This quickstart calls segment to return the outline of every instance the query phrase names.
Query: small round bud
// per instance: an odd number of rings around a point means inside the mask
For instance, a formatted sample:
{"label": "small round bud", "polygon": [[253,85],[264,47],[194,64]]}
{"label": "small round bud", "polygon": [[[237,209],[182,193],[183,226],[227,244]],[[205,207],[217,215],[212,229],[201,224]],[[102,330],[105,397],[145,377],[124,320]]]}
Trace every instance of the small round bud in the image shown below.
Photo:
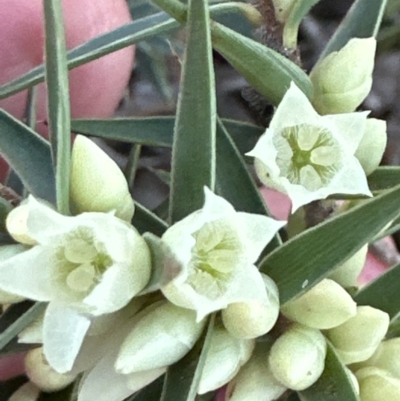
{"label": "small round bud", "polygon": [[40,389],[34,384],[31,382],[27,382],[17,389],[11,396],[8,400],[9,401],[36,401],[39,397],[40,393]]}
{"label": "small round bud", "polygon": [[379,165],[383,156],[387,142],[387,125],[385,121],[372,118],[366,120],[366,126],[364,134],[358,147],[355,153],[355,157],[358,159],[366,174],[367,175],[371,174]]}
{"label": "small round bud", "polygon": [[377,401],[400,400],[400,380],[394,377],[388,372],[382,369],[371,367],[366,367],[356,372],[356,376],[360,387],[360,401]]}
{"label": "small round bud", "polygon": [[44,357],[42,348],[37,348],[28,352],[25,358],[25,367],[26,373],[29,378],[37,387],[46,392],[54,392],[62,389],[66,387],[75,380],[76,375],[66,374],[61,374],[55,371],[47,362]]}
{"label": "small round bud", "polygon": [[376,47],[376,39],[372,38],[353,38],[340,50],[330,54],[316,65],[310,74],[310,78],[314,87],[314,93],[313,104],[316,110],[321,114],[336,114],[353,112],[362,102],[371,90],[372,82],[372,73],[374,66],[374,59]]}
{"label": "small round bud", "polygon": [[107,212],[115,210],[115,215],[120,218],[130,222],[134,212],[134,203],[130,194],[127,182],[121,170],[113,160],[91,140],[83,136],[77,135],[73,146],[72,155],[70,197],[74,207],[78,213],[89,212]]}
{"label": "small round bud", "polygon": [[254,348],[255,343],[254,340],[242,340],[234,337],[222,326],[214,328],[209,348],[204,365],[198,389],[198,394],[203,394],[218,389],[230,381],[237,373],[242,365],[248,361]]}
{"label": "small round bud", "polygon": [[331,329],[325,333],[334,346],[344,364],[350,364],[363,361],[371,357],[386,334],[389,326],[389,315],[381,310],[366,306],[359,306],[357,309],[357,314],[338,327]]}
{"label": "small round bud", "polygon": [[365,245],[345,262],[340,266],[334,270],[334,272],[330,274],[329,279],[333,280],[345,288],[355,286],[357,283],[357,279],[361,272],[365,264],[366,259],[368,250],[368,245]]}
{"label": "small round bud", "polygon": [[325,365],[325,360],[327,347],[325,338],[319,330],[313,329],[296,323],[287,331],[276,340],[271,349],[269,357],[269,366],[275,378],[285,386],[293,390],[301,391],[309,387],[316,382],[322,373]]}
{"label": "small round bud", "polygon": [[[374,354],[367,360],[361,363],[356,365],[356,369],[363,367],[373,366],[378,368],[383,369],[389,372],[398,379],[400,379],[400,338],[394,338],[381,342],[378,347]],[[354,370],[353,365],[352,368]]]}
{"label": "small round bud", "polygon": [[222,310],[222,319],[225,327],[235,337],[243,339],[249,339],[261,336],[269,332],[276,323],[279,313],[279,298],[278,289],[274,281],[266,275],[261,273],[269,298],[269,303],[264,303],[256,300],[243,303],[235,303],[228,305],[228,307]]}
{"label": "small round bud", "polygon": [[124,374],[156,369],[171,365],[176,362],[189,352],[200,336],[205,325],[206,319],[198,323],[196,321],[196,313],[191,310],[178,307],[166,301],[161,301],[151,305],[138,314],[138,320],[131,331],[123,342],[116,361],[115,366],[117,372]]}
{"label": "small round bud", "polygon": [[240,370],[233,380],[228,384],[225,395],[225,401],[256,401],[254,400],[270,401],[278,399],[287,389],[287,388],[277,381],[266,362],[265,357],[269,350],[269,346],[264,343],[258,343],[254,352],[250,359]]}
{"label": "small round bud", "polygon": [[29,217],[30,207],[26,204],[21,204],[21,205],[12,210],[8,215],[6,220],[6,224],[7,230],[12,237],[18,242],[27,245],[36,245],[37,241],[30,236],[28,232],[27,222]]}
{"label": "small round bud", "polygon": [[299,298],[285,304],[281,309],[282,313],[288,318],[292,320],[307,326],[319,329],[327,329],[335,327],[343,323],[351,317],[356,315],[357,306],[349,294],[338,284],[334,281],[329,279],[324,279]]}

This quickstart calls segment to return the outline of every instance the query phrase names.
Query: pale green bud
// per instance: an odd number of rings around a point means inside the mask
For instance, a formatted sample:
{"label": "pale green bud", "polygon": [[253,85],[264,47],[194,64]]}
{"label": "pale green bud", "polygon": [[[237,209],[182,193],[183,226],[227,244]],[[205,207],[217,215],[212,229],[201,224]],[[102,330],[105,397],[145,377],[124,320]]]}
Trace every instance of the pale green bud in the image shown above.
{"label": "pale green bud", "polygon": [[206,320],[196,323],[196,313],[191,310],[178,307],[166,301],[161,301],[146,308],[141,312],[135,325],[123,342],[118,356],[115,365],[117,372],[124,374],[156,369],[168,366],[176,362],[189,352],[200,336],[204,327]]}
{"label": "pale green bud", "polygon": [[275,13],[276,19],[280,22],[284,24],[288,18],[296,2],[302,0],[273,0],[273,2],[275,9]]}
{"label": "pale green bud", "polygon": [[366,120],[366,126],[364,134],[358,147],[355,153],[355,157],[358,159],[366,174],[367,175],[371,174],[379,165],[383,156],[387,143],[387,125],[385,121],[372,118]]}
{"label": "pale green bud", "polygon": [[209,349],[206,358],[198,388],[198,394],[201,394],[218,389],[230,381],[237,373],[242,365],[248,361],[254,348],[255,340],[243,340],[233,337],[223,326],[216,326],[213,331]]}
{"label": "pale green bud", "polygon": [[368,244],[366,244],[358,251],[338,268],[334,270],[334,272],[330,274],[329,278],[333,280],[345,288],[355,286],[357,283],[357,279],[361,272],[365,264],[366,259],[368,250]]}
{"label": "pale green bud", "polygon": [[287,388],[277,381],[266,362],[265,357],[269,350],[268,344],[262,343],[258,343],[254,352],[250,359],[240,370],[236,376],[228,385],[226,391],[225,401],[256,401],[254,400],[270,401],[278,399],[287,389]]}
{"label": "pale green bud", "polygon": [[7,230],[13,239],[22,244],[27,245],[36,245],[37,241],[30,236],[28,232],[27,224],[30,211],[29,204],[25,203],[14,209],[8,214],[6,221]]}
{"label": "pale green bud", "polygon": [[27,382],[17,389],[11,396],[8,400],[9,401],[36,401],[39,397],[40,393],[40,389],[34,384],[31,382]]}
{"label": "pale green bud", "polygon": [[91,140],[83,136],[77,135],[73,146],[72,155],[70,197],[74,207],[78,213],[89,212],[109,212],[114,210],[117,217],[127,221],[131,221],[134,211],[134,203],[129,191],[127,182],[122,172],[115,162]]}
{"label": "pale green bud", "polygon": [[371,367],[367,367],[356,372],[356,376],[358,380],[360,388],[360,401],[391,401],[400,400],[400,380],[394,377],[388,372],[382,369]]}
{"label": "pale green bud", "polygon": [[366,306],[359,306],[357,309],[357,314],[341,325],[327,331],[326,334],[336,349],[344,364],[350,364],[363,361],[371,357],[386,334],[389,326],[389,315],[381,310]]}
{"label": "pale green bud", "polygon": [[361,363],[356,365],[356,367],[364,367],[373,366],[378,368],[383,369],[389,372],[398,379],[400,379],[400,338],[395,338],[385,341],[381,342],[379,346],[373,355],[367,360]]}
{"label": "pale green bud", "polygon": [[313,104],[316,110],[321,114],[333,114],[353,112],[362,102],[371,90],[372,82],[372,73],[374,66],[374,59],[376,47],[376,41],[373,37],[364,39],[354,38],[349,41],[340,51],[333,52],[317,64],[311,72],[310,77],[314,87],[314,93]]}
{"label": "pale green bud", "polygon": [[276,340],[271,349],[269,357],[269,364],[271,371],[277,380],[290,389],[300,391],[306,389],[316,382],[324,370],[326,353],[327,347],[325,338],[319,330],[310,328],[296,323],[287,331]]}
{"label": "pale green bud", "polygon": [[222,310],[222,320],[227,330],[234,336],[238,338],[247,339],[255,338],[263,335],[269,332],[275,324],[279,315],[279,297],[278,288],[273,280],[264,274],[261,273],[268,295],[268,300],[253,300],[241,303],[232,303],[226,308]]}
{"label": "pale green bud", "polygon": [[344,369],[354,388],[357,394],[360,394],[360,389],[358,381],[355,375],[350,369],[345,366]]}
{"label": "pale green bud", "polygon": [[299,298],[285,304],[281,309],[282,313],[289,319],[310,327],[320,329],[327,329],[335,327],[343,323],[351,317],[356,315],[357,310],[357,306],[349,294],[338,284],[334,281],[329,279],[324,279]]}
{"label": "pale green bud", "polygon": [[25,358],[25,370],[28,377],[37,387],[46,392],[54,392],[62,389],[66,387],[76,379],[76,375],[70,374],[62,374],[55,371],[47,362],[44,357],[42,348],[37,348],[28,352]]}

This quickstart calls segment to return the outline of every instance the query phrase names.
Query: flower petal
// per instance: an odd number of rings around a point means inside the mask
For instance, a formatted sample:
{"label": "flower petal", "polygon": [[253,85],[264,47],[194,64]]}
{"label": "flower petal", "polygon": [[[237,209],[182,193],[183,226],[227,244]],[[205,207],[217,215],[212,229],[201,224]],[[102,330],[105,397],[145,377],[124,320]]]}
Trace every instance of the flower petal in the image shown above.
{"label": "flower petal", "polygon": [[245,244],[245,248],[250,262],[254,264],[265,247],[272,239],[279,229],[283,227],[286,223],[285,221],[278,221],[266,216],[241,212],[237,212],[235,217],[238,228],[242,237],[242,240]]}
{"label": "flower petal", "polygon": [[304,93],[292,82],[289,89],[286,93],[278,107],[270,124],[269,128],[275,132],[280,132],[283,128],[303,124],[320,125],[318,124],[320,117],[313,107]]}
{"label": "flower petal", "polygon": [[31,249],[21,253],[4,261],[0,262],[0,289],[23,297],[39,301],[50,301],[57,290],[54,286],[55,282],[55,273],[54,268],[57,264],[55,252],[39,245]]}
{"label": "flower petal", "polygon": [[90,320],[85,316],[80,314],[76,311],[64,305],[53,302],[48,305],[45,315],[43,330],[43,347],[45,356],[50,365],[59,373],[64,373],[70,371],[81,347],[82,343],[90,325]]}

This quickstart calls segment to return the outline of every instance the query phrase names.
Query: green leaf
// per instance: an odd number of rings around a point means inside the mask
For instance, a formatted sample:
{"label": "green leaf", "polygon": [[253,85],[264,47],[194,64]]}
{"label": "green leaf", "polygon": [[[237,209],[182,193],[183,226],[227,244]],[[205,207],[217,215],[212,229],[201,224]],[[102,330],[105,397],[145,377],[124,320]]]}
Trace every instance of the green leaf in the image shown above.
{"label": "green leaf", "polygon": [[[26,327],[38,317],[40,316],[45,309],[47,305],[46,303],[36,303],[32,306],[29,307],[30,303],[24,302],[25,303],[16,304],[6,310],[0,318],[0,351]],[[18,318],[14,318],[17,314]]]}
{"label": "green leaf", "polygon": [[369,242],[386,224],[399,215],[400,185],[395,188],[367,201],[296,236],[268,255],[261,263],[260,270],[271,277],[276,283],[279,289],[281,303],[283,304],[307,291],[325,277],[333,270],[350,257],[365,244]]}
{"label": "green leaf", "polygon": [[33,195],[55,204],[55,183],[54,172],[51,159],[50,147],[47,141],[9,114],[0,109],[0,153],[3,156],[18,175],[27,190]]}
{"label": "green leaf", "polygon": [[325,362],[325,368],[321,376],[315,384],[307,389],[298,393],[300,397],[301,401],[359,401],[359,398],[352,383],[350,378],[345,370],[345,367],[339,358],[333,346],[327,341],[327,354]]}
{"label": "green leaf", "polygon": [[299,27],[303,19],[314,5],[321,0],[303,0],[295,2],[287,20],[284,25],[283,36],[283,40],[285,47],[292,48],[297,48],[297,39]]}
{"label": "green leaf", "polygon": [[371,191],[376,191],[389,189],[395,186],[400,184],[400,167],[394,166],[386,166],[382,167],[378,167],[373,173],[368,176],[368,184]]}
{"label": "green leaf", "polygon": [[[126,142],[142,144],[143,145],[165,147],[172,147],[175,117],[149,117],[145,118],[119,118],[111,120],[98,120],[88,119],[72,120],[71,125],[73,132]],[[226,119],[221,119],[224,125],[230,134],[241,154],[245,154],[254,147],[259,137],[264,133],[265,129],[248,123]]]}
{"label": "green leaf", "polygon": [[[217,167],[216,171],[217,175],[217,193],[223,197],[234,206],[235,210],[251,213],[266,215],[270,215],[269,211],[239,152],[232,140],[222,121],[218,120],[216,141],[217,153]],[[272,241],[273,249],[281,244],[280,238],[276,235]],[[231,172],[234,168],[234,174]]]}
{"label": "green leaf", "polygon": [[163,383],[165,379],[165,375],[164,375],[159,378],[144,388],[140,390],[134,394],[130,397],[125,400],[127,401],[157,401],[160,399],[163,387]]}
{"label": "green leaf", "polygon": [[39,344],[29,343],[19,343],[17,337],[16,337],[8,343],[4,348],[0,350],[0,358],[10,355],[15,354],[21,354],[22,352],[26,352],[30,350],[38,347],[42,345]]}
{"label": "green leaf", "polygon": [[198,387],[210,344],[214,327],[215,317],[215,313],[210,316],[207,330],[189,353],[177,363],[168,368],[164,385],[162,397],[160,401],[194,401],[196,397]]}
{"label": "green leaf", "polygon": [[[157,14],[137,20],[105,34],[99,36],[71,50],[67,53],[68,63],[68,68],[72,69],[108,54],[160,34],[164,34],[171,31],[179,26],[179,23],[174,20],[164,13],[157,13]],[[44,80],[44,66],[40,65],[20,77],[1,86],[0,87],[0,99],[11,95],[29,87],[36,85]]]}
{"label": "green leaf", "polygon": [[400,275],[400,264],[398,264],[392,268],[363,288],[354,296],[354,299],[358,305],[368,305],[386,312],[390,315],[391,319],[400,312],[400,293],[399,289]]}
{"label": "green leaf", "polygon": [[310,98],[312,94],[312,85],[306,73],[298,66],[275,51],[220,24],[212,23],[212,33],[213,47],[256,89],[263,95],[274,105],[278,105],[289,87],[292,80]]}
{"label": "green leaf", "polygon": [[67,63],[65,36],[63,24],[63,19],[62,8],[60,0],[47,0],[43,3],[44,7],[45,31],[45,59],[48,107],[48,111],[50,138],[52,157],[55,170],[56,190],[56,201],[58,211],[63,214],[69,214],[69,193],[70,171],[70,116],[69,87]]}
{"label": "green leaf", "polygon": [[204,202],[204,194],[203,187],[207,186],[213,191],[215,183],[215,174],[216,152],[215,148],[216,112],[215,83],[211,42],[209,10],[207,0],[189,0],[187,23],[187,37],[186,50],[182,70],[174,133],[174,140],[172,152],[170,206],[169,219],[171,223],[178,221],[194,211],[200,209]]}
{"label": "green leaf", "polygon": [[340,50],[350,39],[355,37],[360,38],[376,37],[380,26],[387,0],[356,0],[328,43],[320,57],[321,61],[323,59],[332,52]]}
{"label": "green leaf", "polygon": [[135,210],[134,215],[132,221],[132,225],[142,234],[145,232],[150,232],[158,236],[162,236],[168,227],[167,223],[162,220],[149,210],[142,205],[135,201]]}

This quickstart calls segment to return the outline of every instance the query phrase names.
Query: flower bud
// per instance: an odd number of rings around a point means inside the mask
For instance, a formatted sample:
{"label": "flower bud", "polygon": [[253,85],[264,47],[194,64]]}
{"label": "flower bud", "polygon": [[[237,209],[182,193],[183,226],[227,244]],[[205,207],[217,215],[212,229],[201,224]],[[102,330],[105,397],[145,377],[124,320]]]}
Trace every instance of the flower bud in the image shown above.
{"label": "flower bud", "polygon": [[265,355],[269,352],[269,347],[264,343],[258,343],[254,352],[250,359],[240,370],[234,379],[228,384],[224,401],[252,401],[256,400],[269,401],[276,400],[285,392],[287,388],[277,381],[270,369],[265,359]]}
{"label": "flower bud", "polygon": [[222,326],[216,326],[213,331],[209,349],[206,358],[198,388],[198,394],[203,394],[207,392],[215,390],[229,382],[237,373],[240,367],[249,360],[255,344],[254,340],[242,340],[234,337]]}
{"label": "flower bud", "polygon": [[395,378],[400,379],[400,338],[394,338],[386,341],[381,342],[378,347],[374,354],[367,360],[357,365],[357,367],[364,367],[373,366],[378,368],[383,369],[391,373]]}
{"label": "flower bud", "polygon": [[142,371],[151,370],[168,366],[176,362],[189,352],[200,336],[204,327],[206,320],[196,323],[196,314],[194,311],[178,307],[166,301],[161,301],[146,308],[138,315],[138,319],[132,330],[128,335],[123,342],[116,361],[115,366],[117,372],[124,374]]}
{"label": "flower bud", "polygon": [[373,37],[361,39],[359,38],[353,38],[339,51],[333,52],[317,64],[311,72],[310,77],[314,87],[314,93],[313,104],[316,110],[321,114],[333,114],[353,112],[362,102],[371,90],[372,82],[372,73],[374,66],[374,59],[376,47],[376,41]]}
{"label": "flower bud", "polygon": [[6,224],[7,230],[13,239],[20,243],[27,245],[36,245],[37,241],[30,236],[28,232],[27,224],[30,211],[30,206],[26,203],[22,204],[11,211],[8,215],[6,220]]}
{"label": "flower bud", "polygon": [[127,221],[131,221],[134,211],[134,204],[131,196],[129,192],[128,185],[122,172],[115,162],[93,142],[89,139],[83,136],[78,135],[75,140],[72,152],[71,180],[70,189],[70,198],[74,207],[78,213],[87,212],[107,212],[115,210],[115,215],[120,218]]}
{"label": "flower bud", "polygon": [[48,392],[52,392],[60,390],[66,387],[75,380],[76,375],[68,374],[61,374],[55,371],[47,362],[44,357],[42,348],[37,348],[28,352],[25,358],[25,368],[28,378],[38,387],[43,391]]}
{"label": "flower bud", "polygon": [[357,283],[357,279],[361,272],[365,264],[366,259],[368,250],[368,245],[366,244],[343,264],[337,268],[330,274],[329,279],[333,280],[345,288],[355,286]]}
{"label": "flower bud", "polygon": [[[16,245],[8,245],[0,246],[0,261],[3,261],[12,257],[27,249],[23,246],[18,244]],[[10,304],[20,302],[26,298],[7,292],[0,289],[0,304]]]}
{"label": "flower bud", "polygon": [[364,361],[372,356],[387,332],[389,325],[389,315],[381,310],[366,306],[359,306],[357,309],[357,314],[338,327],[331,329],[325,333],[334,346],[344,364],[349,364]]}
{"label": "flower bud", "polygon": [[379,165],[383,156],[387,143],[387,125],[385,121],[372,118],[366,120],[366,126],[364,134],[358,147],[355,153],[355,157],[358,159],[366,174],[367,175],[371,174]]}
{"label": "flower bud", "polygon": [[299,298],[285,304],[281,309],[282,313],[289,319],[310,327],[320,329],[327,329],[335,327],[343,323],[351,317],[356,315],[357,306],[349,294],[338,284],[334,281],[329,279],[324,279]]}
{"label": "flower bud", "polygon": [[17,389],[11,396],[8,400],[9,401],[36,401],[39,397],[40,393],[40,389],[34,384],[31,382],[27,382]]}
{"label": "flower bud", "polygon": [[345,366],[344,369],[354,388],[357,394],[360,394],[360,390],[358,381],[355,375],[350,369]]}
{"label": "flower bud", "polygon": [[269,332],[275,324],[279,314],[279,298],[278,289],[274,281],[266,275],[261,273],[269,298],[269,302],[258,300],[251,300],[247,302],[237,303],[232,303],[222,310],[222,320],[227,330],[234,336],[238,338],[247,339],[255,338],[263,335]]}
{"label": "flower bud", "polygon": [[327,347],[325,338],[319,330],[313,329],[296,323],[287,331],[276,340],[271,349],[269,357],[269,364],[271,371],[277,380],[290,389],[300,391],[306,389],[316,382],[324,370]]}
{"label": "flower bud", "polygon": [[382,369],[371,367],[367,367],[356,372],[356,376],[360,387],[360,401],[377,401],[400,400],[400,380],[394,377],[388,372]]}

